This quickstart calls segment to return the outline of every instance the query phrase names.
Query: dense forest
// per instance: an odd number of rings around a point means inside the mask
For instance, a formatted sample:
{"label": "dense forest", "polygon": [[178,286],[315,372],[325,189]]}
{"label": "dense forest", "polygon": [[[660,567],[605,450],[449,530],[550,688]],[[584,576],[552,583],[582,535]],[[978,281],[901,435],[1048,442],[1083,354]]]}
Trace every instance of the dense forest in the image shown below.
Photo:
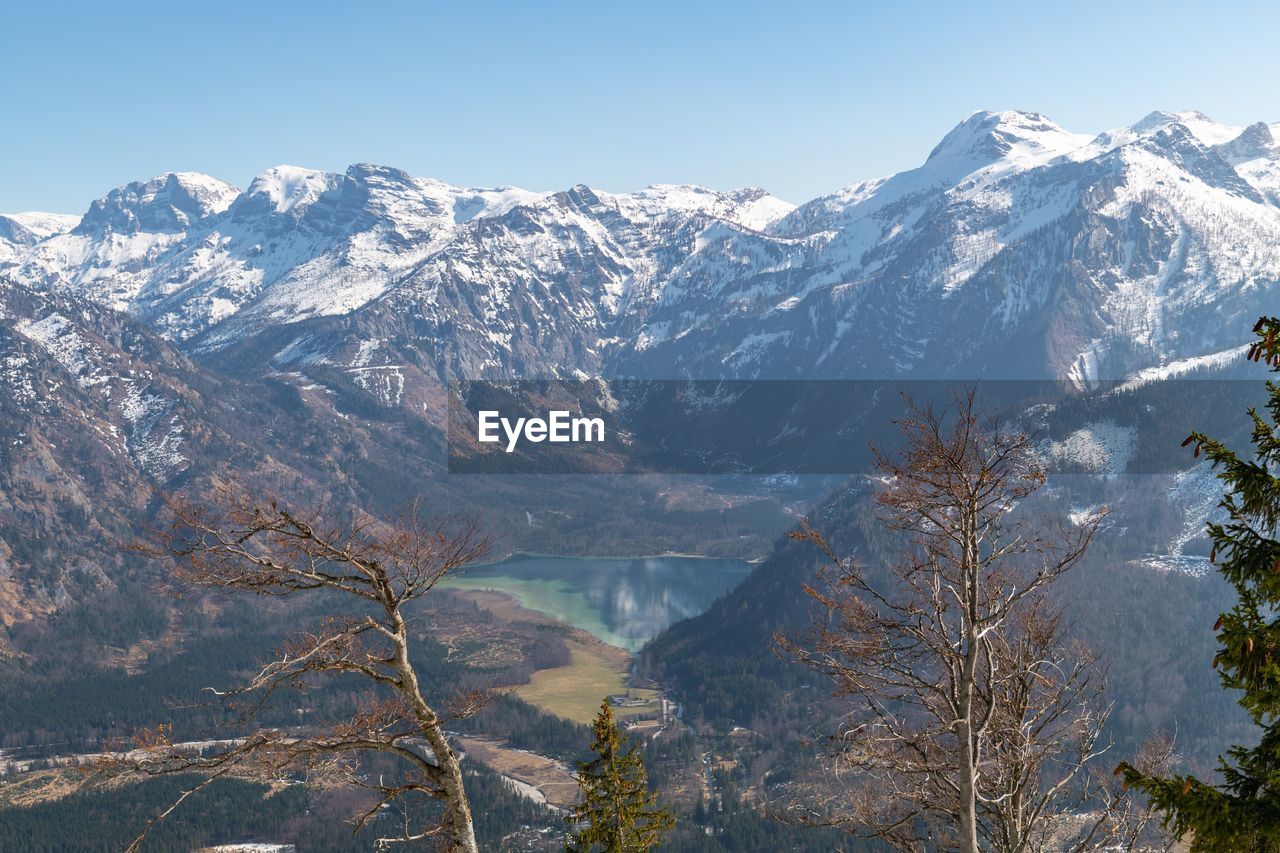
{"label": "dense forest", "polygon": [[[151,830],[141,849],[153,853],[185,853],[205,845],[254,842],[295,844],[300,851],[333,851],[337,853],[363,853],[371,848],[379,831],[395,834],[399,816],[390,813],[357,833],[349,822],[356,802],[347,792],[315,790],[298,783],[275,790],[263,784],[221,779]],[[0,812],[0,849],[50,853],[68,850],[114,852],[125,848],[147,821],[169,805],[186,788],[198,781],[198,776],[157,778],[129,786],[84,790],[56,800]],[[504,849],[502,841],[522,826],[558,831],[557,815],[519,795],[499,775],[479,764],[471,763],[467,780],[469,796],[485,806],[476,814],[476,831],[485,849]],[[432,805],[419,803],[418,808],[429,812]]]}

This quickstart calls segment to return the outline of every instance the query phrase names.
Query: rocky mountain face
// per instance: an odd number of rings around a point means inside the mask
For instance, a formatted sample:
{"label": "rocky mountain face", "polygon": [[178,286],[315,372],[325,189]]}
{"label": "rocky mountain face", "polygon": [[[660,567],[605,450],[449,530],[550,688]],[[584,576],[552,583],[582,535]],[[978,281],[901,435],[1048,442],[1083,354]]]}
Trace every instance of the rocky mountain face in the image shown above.
{"label": "rocky mountain face", "polygon": [[1224,127],[1197,113],[1154,113],[1132,126],[1092,136],[1070,133],[1037,113],[981,113],[969,117],[943,139],[918,169],[854,185],[794,208],[756,189],[722,192],[673,185],[614,195],[581,186],[559,193],[464,189],[379,166],[355,165],[340,175],[282,166],[266,171],[241,192],[214,178],[182,172],[113,190],[73,226],[64,218],[0,218],[0,265],[15,280],[127,310],[201,360],[289,365],[326,360],[349,368],[383,340],[424,373],[440,379],[597,376],[678,377],[1053,377],[1084,386],[1236,347],[1280,279],[1280,150],[1272,126]]}
{"label": "rocky mountain face", "polygon": [[[326,443],[316,441],[305,420],[300,422],[270,387],[252,380],[232,383],[199,368],[173,346],[127,315],[88,301],[0,279],[0,433],[4,438],[0,451],[0,627],[116,592],[138,574],[143,561],[127,549],[147,524],[157,503],[157,488],[199,487],[239,473],[260,485],[292,485],[309,494],[331,494],[342,485],[318,485],[334,474]],[[0,631],[0,658],[6,648]]]}
{"label": "rocky mountain face", "polygon": [[[193,353],[221,353],[288,325],[294,333],[276,360],[280,365],[321,358],[380,330],[423,351],[424,366],[441,376],[537,374],[603,370],[609,347],[605,339],[633,300],[641,300],[696,248],[697,236],[712,222],[731,222],[740,227],[763,227],[791,208],[759,190],[719,193],[694,187],[660,187],[616,197],[579,187],[560,193],[463,189],[377,166],[356,165],[341,176],[280,166],[259,176],[243,193],[204,175],[174,174],[121,188],[96,202],[78,226],[32,245],[10,246],[5,255],[14,277],[47,289],[71,292],[134,314]],[[335,333],[334,316],[359,335]]]}
{"label": "rocky mountain face", "polygon": [[[277,494],[296,504],[325,505],[335,513],[369,512],[390,518],[416,500],[427,514],[474,516],[501,537],[496,549],[586,549],[604,544],[620,553],[640,553],[651,540],[718,550],[702,528],[685,529],[698,517],[698,486],[684,486],[656,501],[657,484],[645,478],[623,478],[623,482],[489,477],[444,477],[444,393],[439,381],[406,363],[405,353],[374,340],[356,348],[348,366],[314,362],[283,371],[260,365],[225,371],[203,365],[134,317],[92,301],[0,276],[0,626],[0,670],[12,659],[70,654],[83,662],[102,657],[101,642],[120,644],[114,634],[66,636],[55,649],[45,628],[72,612],[78,626],[98,608],[120,619],[145,600],[154,610],[157,566],[129,548],[155,523],[165,493],[208,494],[213,486],[234,479],[256,494]],[[755,529],[763,516],[782,514],[758,499],[735,509],[714,511],[720,553],[739,553],[745,541],[761,545],[768,532]]]}

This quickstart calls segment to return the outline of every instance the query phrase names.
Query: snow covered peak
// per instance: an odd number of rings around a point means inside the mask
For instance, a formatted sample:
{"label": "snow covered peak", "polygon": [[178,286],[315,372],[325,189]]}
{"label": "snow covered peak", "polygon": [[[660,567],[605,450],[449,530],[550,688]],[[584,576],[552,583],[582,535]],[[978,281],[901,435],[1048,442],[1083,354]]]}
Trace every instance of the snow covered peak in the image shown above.
{"label": "snow covered peak", "polygon": [[1039,113],[1016,111],[976,111],[945,135],[920,167],[885,178],[860,182],[806,203],[769,227],[771,232],[781,236],[796,236],[843,231],[848,235],[858,232],[849,251],[863,252],[876,243],[910,233],[909,224],[947,192],[955,199],[966,198],[999,208],[1007,203],[1008,196],[990,192],[997,183],[1060,159],[1071,159],[1090,142],[1091,136],[1069,132]]}
{"label": "snow covered peak", "polygon": [[197,221],[226,210],[239,193],[238,189],[216,178],[193,172],[179,172],[164,174],[143,182],[134,182],[112,190],[106,196],[94,201],[76,229],[76,233],[87,235],[96,233],[108,228],[115,232],[129,234],[140,232],[179,232],[187,230]]}
{"label": "snow covered peak", "polygon": [[1240,127],[1218,124],[1199,111],[1184,111],[1178,112],[1154,111],[1132,125],[1102,132],[1082,151],[1082,159],[1138,142],[1148,141],[1160,137],[1178,139],[1184,135],[1199,146],[1210,148],[1223,144],[1237,137],[1243,131]]}
{"label": "snow covered peak", "polygon": [[1182,125],[1204,146],[1213,146],[1227,142],[1239,135],[1241,128],[1217,123],[1199,111],[1190,110],[1176,112],[1154,111],[1132,126],[1132,130],[1142,134],[1152,133],[1176,124]]}
{"label": "snow covered peak", "polygon": [[24,212],[12,214],[0,214],[0,268],[17,264],[30,248],[51,237],[69,232],[79,222],[80,217],[67,215],[36,212]]}
{"label": "snow covered peak", "polygon": [[348,166],[345,174],[353,179],[364,180],[374,179],[408,187],[417,183],[414,177],[404,170],[394,167],[370,163],[355,163]]}
{"label": "snow covered peak", "polygon": [[1002,160],[1012,160],[1024,164],[1051,159],[1074,150],[1087,142],[1087,138],[1067,131],[1041,114],[1018,111],[980,111],[974,113],[949,132],[930,154],[925,167],[961,175]]}
{"label": "snow covered peak", "polygon": [[178,172],[167,175],[169,186],[180,187],[184,193],[201,203],[207,216],[225,211],[240,193],[240,189],[220,179],[204,174],[192,172]]}
{"label": "snow covered peak", "polygon": [[20,246],[29,246],[54,235],[68,232],[79,223],[80,217],[72,215],[37,212],[22,212],[11,214],[0,214],[0,239]]}
{"label": "snow covered peak", "polygon": [[1207,123],[1212,124],[1212,120],[1202,112],[1194,110],[1176,111],[1169,111],[1155,110],[1130,126],[1136,131],[1145,132],[1158,129],[1172,123]]}
{"label": "snow covered peak", "polygon": [[757,188],[722,191],[691,184],[657,184],[636,192],[612,193],[578,185],[560,192],[464,188],[377,164],[357,163],[337,173],[282,165],[261,173],[243,194],[203,176],[175,175],[130,185],[97,203],[82,231],[0,241],[0,269],[43,287],[64,289],[133,313],[199,352],[214,352],[277,326],[360,312],[361,323],[390,324],[384,337],[412,332],[457,353],[461,373],[571,366],[589,373],[617,357],[625,370],[656,375],[808,369],[843,374],[922,371],[954,350],[979,359],[978,341],[1027,334],[1011,364],[1090,382],[1230,345],[1208,314],[1224,306],[1243,314],[1264,310],[1280,270],[1280,126],[1226,127],[1198,113],[1157,113],[1098,138],[1070,133],[1039,113],[975,112],[950,131],[920,167],[816,199],[797,209]]}
{"label": "snow covered peak", "polygon": [[1261,158],[1275,159],[1280,157],[1280,147],[1277,143],[1271,127],[1264,122],[1258,122],[1248,126],[1234,139],[1216,146],[1214,150],[1229,163],[1236,165]]}
{"label": "snow covered peak", "polygon": [[327,191],[336,187],[341,182],[341,176],[331,173],[288,165],[280,165],[265,171],[254,178],[244,195],[243,204],[255,211],[265,209],[277,214],[302,211]]}
{"label": "snow covered peak", "polygon": [[438,185],[453,191],[453,216],[455,224],[462,224],[476,218],[488,216],[499,216],[507,213],[517,206],[534,205],[553,195],[549,193],[531,191],[509,186],[482,190],[469,190],[457,193],[455,188],[442,184]]}
{"label": "snow covered peak", "polygon": [[756,230],[761,230],[795,210],[795,205],[772,196],[765,189],[750,187],[724,192],[697,185],[654,184],[638,192],[611,197],[632,218],[654,218],[675,213],[682,215],[705,214]]}
{"label": "snow covered peak", "polygon": [[736,222],[756,230],[763,230],[784,217],[796,209],[796,205],[773,196],[761,188],[750,187],[735,191],[729,194],[737,206],[730,218]]}

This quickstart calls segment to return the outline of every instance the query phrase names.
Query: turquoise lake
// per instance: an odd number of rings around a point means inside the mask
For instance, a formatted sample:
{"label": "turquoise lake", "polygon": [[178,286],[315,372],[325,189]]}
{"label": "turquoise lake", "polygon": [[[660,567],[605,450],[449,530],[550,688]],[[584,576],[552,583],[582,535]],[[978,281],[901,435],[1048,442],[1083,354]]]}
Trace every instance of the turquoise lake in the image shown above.
{"label": "turquoise lake", "polygon": [[500,562],[468,568],[463,574],[447,582],[447,586],[462,589],[490,589],[508,593],[525,606],[585,630],[607,642],[633,652],[672,623],[703,613],[717,597],[734,588],[751,570],[752,564],[741,560],[670,556],[638,558],[591,558],[519,555]]}

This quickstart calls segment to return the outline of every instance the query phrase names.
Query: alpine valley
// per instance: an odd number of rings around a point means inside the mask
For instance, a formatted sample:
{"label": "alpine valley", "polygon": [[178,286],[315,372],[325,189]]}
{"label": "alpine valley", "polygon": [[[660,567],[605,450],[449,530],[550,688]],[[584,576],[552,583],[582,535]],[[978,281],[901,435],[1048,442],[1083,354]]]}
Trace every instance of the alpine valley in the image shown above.
{"label": "alpine valley", "polygon": [[[772,634],[803,623],[813,556],[779,536],[804,514],[829,527],[841,545],[870,559],[881,553],[865,478],[778,476],[844,443],[862,452],[899,411],[893,389],[1007,380],[1002,401],[1037,434],[1054,470],[1040,500],[1067,520],[1105,504],[1113,509],[1097,544],[1070,584],[1078,631],[1112,660],[1117,749],[1129,748],[1154,727],[1176,728],[1184,752],[1202,758],[1248,729],[1209,667],[1224,588],[1208,569],[1203,528],[1222,492],[1211,470],[1176,447],[1193,427],[1244,439],[1244,408],[1262,397],[1259,372],[1243,358],[1253,323],[1280,300],[1280,125],[1223,126],[1196,112],[1153,113],[1132,125],[1094,135],[1071,132],[1035,112],[978,112],[960,122],[914,170],[858,183],[795,207],[762,190],[660,185],[621,195],[579,186],[556,192],[461,188],[380,165],[354,164],[341,174],[277,165],[240,189],[214,177],[182,171],[124,185],[91,202],[85,215],[0,214],[0,676],[16,686],[0,699],[2,749],[85,750],[165,713],[161,698],[241,668],[277,626],[270,613],[191,607],[158,589],[159,570],[122,546],[156,520],[162,492],[196,493],[233,479],[286,497],[390,515],[416,499],[430,511],[478,515],[507,551],[606,556],[673,552],[760,559],[755,571],[702,615],[676,624],[639,652],[635,674],[676,699],[697,736],[721,735],[745,802],[793,778],[778,739],[734,740],[733,732],[773,730],[801,740],[806,676],[769,653]],[[477,379],[512,388],[518,380],[566,380],[631,441],[585,476],[448,474],[451,385]],[[525,635],[523,664],[479,664],[438,652],[463,682],[499,672],[512,684],[568,654],[545,626]],[[760,380],[838,380],[864,396],[832,407],[829,390],[765,405],[743,389]],[[698,475],[643,467],[652,450],[683,442],[727,463]],[[446,635],[467,607],[450,597],[436,618]],[[746,448],[782,447],[765,467],[740,464]],[[208,717],[180,718],[190,736],[208,737]],[[51,705],[74,706],[57,726],[40,714]],[[1117,601],[1139,614],[1117,629]],[[710,445],[690,424],[717,422]],[[454,634],[431,641],[457,651]]]}

